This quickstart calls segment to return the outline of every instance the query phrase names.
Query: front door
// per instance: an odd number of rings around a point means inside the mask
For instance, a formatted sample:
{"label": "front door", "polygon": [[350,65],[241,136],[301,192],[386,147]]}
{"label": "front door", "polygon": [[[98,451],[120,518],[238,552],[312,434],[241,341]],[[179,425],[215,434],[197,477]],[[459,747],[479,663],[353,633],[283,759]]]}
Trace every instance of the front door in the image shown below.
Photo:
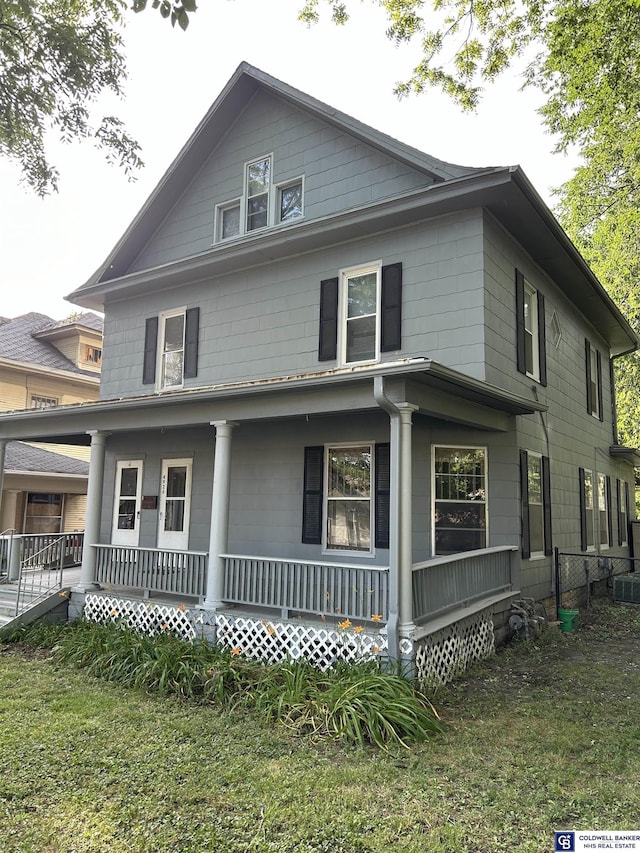
{"label": "front door", "polygon": [[115,493],[112,534],[112,545],[138,546],[139,540],[143,460],[126,460],[117,462],[116,470]]}
{"label": "front door", "polygon": [[159,521],[158,538],[158,547],[174,550],[188,550],[192,465],[192,459],[170,459],[162,461],[161,487]]}

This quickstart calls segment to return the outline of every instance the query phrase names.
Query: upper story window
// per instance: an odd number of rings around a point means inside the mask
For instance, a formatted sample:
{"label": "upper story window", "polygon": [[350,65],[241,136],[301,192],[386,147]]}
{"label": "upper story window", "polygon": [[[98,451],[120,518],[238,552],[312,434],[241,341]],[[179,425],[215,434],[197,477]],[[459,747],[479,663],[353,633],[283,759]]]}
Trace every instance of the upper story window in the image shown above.
{"label": "upper story window", "polygon": [[102,359],[102,349],[91,345],[84,345],[83,354],[83,359],[85,363],[95,365],[101,365]]}
{"label": "upper story window", "polygon": [[433,474],[434,478],[433,495],[433,550],[435,555],[445,555],[487,547],[487,454],[485,448],[472,448],[433,446]]}
{"label": "upper story window", "polygon": [[158,390],[169,390],[182,387],[184,379],[197,377],[199,334],[199,308],[174,310],[146,319],[143,370],[143,384],[155,384]]}
{"label": "upper story window", "polygon": [[520,271],[516,269],[516,308],[517,350],[517,365],[518,371],[532,378],[543,385],[547,385],[546,366],[545,300],[542,293],[531,285]]}
{"label": "upper story window", "polygon": [[36,395],[31,395],[31,408],[36,409],[41,409],[53,407],[57,406],[58,402],[57,398],[54,398]]}
{"label": "upper story window", "polygon": [[587,411],[593,416],[603,421],[602,390],[602,369],[600,352],[592,346],[589,340],[585,338],[585,361],[586,383]]}
{"label": "upper story window", "polygon": [[365,266],[342,271],[340,277],[322,280],[320,290],[319,361],[339,360],[343,364],[367,363],[378,359],[381,353],[401,350],[402,284],[402,263],[396,263],[381,267],[379,261]]}
{"label": "upper story window", "polygon": [[220,204],[216,207],[215,240],[220,241],[243,235],[272,225],[291,221],[303,215],[303,178],[299,177],[281,184],[273,184],[273,158],[270,154],[245,164],[242,196]]}

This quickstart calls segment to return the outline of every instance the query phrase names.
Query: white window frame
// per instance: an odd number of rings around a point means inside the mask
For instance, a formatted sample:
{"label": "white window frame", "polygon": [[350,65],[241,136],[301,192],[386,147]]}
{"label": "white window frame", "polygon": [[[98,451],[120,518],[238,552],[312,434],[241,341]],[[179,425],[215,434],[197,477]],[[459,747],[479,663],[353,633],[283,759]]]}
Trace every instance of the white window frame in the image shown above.
{"label": "white window frame", "polygon": [[[485,542],[484,548],[488,547],[489,539],[489,491],[488,486],[489,460],[488,447],[476,445],[453,445],[438,443],[431,446],[431,550],[433,557],[441,556],[436,552],[436,506],[439,501],[452,503],[453,502],[476,504],[484,504]],[[447,450],[474,451],[482,451],[484,456],[484,501],[458,501],[437,497],[435,462],[437,449]],[[464,550],[450,553],[466,554]]]}
{"label": "white window frame", "polygon": [[[525,357],[526,375],[539,382],[540,376],[539,328],[538,303],[538,298],[537,291],[525,278],[524,283],[524,325],[525,347]],[[527,358],[528,348],[527,343],[530,340],[531,347],[531,370],[527,362]],[[529,307],[531,316],[527,318],[527,306]]]}
{"label": "white window frame", "polygon": [[[250,234],[261,231],[270,226],[273,220],[272,211],[273,187],[273,154],[269,153],[255,158],[245,163],[244,168],[243,199],[244,205],[241,209],[242,218],[241,223],[245,234]],[[266,224],[249,229],[248,225],[249,213],[249,200],[265,193],[260,193],[255,196],[249,196],[249,170],[255,164],[268,161],[269,165],[269,173],[266,194]]]}
{"label": "white window frame", "polygon": [[[594,470],[585,468],[584,471],[584,496],[585,524],[587,539],[587,551],[596,551],[595,525],[596,509],[596,500],[597,478],[594,477]],[[591,506],[588,505],[587,498],[589,495],[588,483],[590,488]],[[590,530],[591,544],[589,541],[589,532]],[[591,517],[589,523],[589,513]]]}
{"label": "white window frame", "polygon": [[620,503],[618,509],[620,516],[624,516],[624,521],[621,525],[621,540],[622,538],[621,546],[625,547],[629,545],[628,538],[629,515],[628,496],[628,486],[626,480],[619,479],[620,489],[619,499]]}
{"label": "white window frame", "polygon": [[[527,451],[527,475],[529,518],[529,543],[531,546],[532,538],[532,528],[531,507],[535,506],[540,508],[539,532],[542,548],[534,551],[531,547],[530,554],[530,558],[545,557],[545,545],[544,498],[543,471],[543,455],[537,452],[531,451]],[[534,458],[539,464],[539,476],[540,498],[539,502],[532,500],[530,469],[529,463]]]}
{"label": "white window frame", "polygon": [[[598,534],[597,541],[601,550],[608,550],[611,546],[609,539],[609,529],[611,525],[609,515],[609,507],[611,500],[608,494],[608,485],[606,475],[599,472],[596,475],[597,502],[597,523],[596,527]],[[602,525],[604,519],[604,532]],[[603,541],[603,533],[606,538]]]}
{"label": "white window frame", "polygon": [[[234,239],[242,234],[242,199],[238,198],[216,205],[215,212],[215,228],[216,242],[225,242]],[[238,232],[228,236],[223,236],[223,218],[226,211],[236,208],[238,208]]]}
{"label": "white window frame", "polygon": [[[381,314],[382,264],[381,259],[360,266],[342,269],[339,273],[339,317],[338,340],[338,360],[341,365],[348,366],[363,364],[376,363],[380,360]],[[348,331],[348,324],[356,319],[348,317],[348,295],[349,281],[354,278],[372,273],[376,273],[376,300],[375,323],[375,336],[374,353],[372,357],[356,361],[347,359]]]}
{"label": "white window frame", "polygon": [[[339,443],[336,442],[324,445],[324,475],[323,516],[322,548],[323,552],[334,556],[338,554],[352,554],[362,557],[375,556],[375,443],[371,441]],[[369,498],[334,497],[329,498],[330,474],[330,451],[335,450],[346,450],[367,447],[370,457]],[[359,549],[342,548],[329,544],[329,503],[335,500],[350,500],[363,502],[369,501],[369,550]]]}
{"label": "white window frame", "polygon": [[[290,180],[282,182],[276,185],[274,196],[274,210],[272,220],[275,224],[286,225],[301,220],[304,216],[304,201],[305,197],[304,176],[302,175]],[[291,217],[288,219],[282,219],[281,214],[281,197],[283,191],[300,184],[301,190],[301,213],[297,216]]]}
{"label": "white window frame", "polygon": [[[143,459],[117,460],[115,473],[113,510],[112,519],[111,544],[129,546],[137,546],[139,542],[142,491]],[[133,524],[132,528],[121,528],[117,526],[120,512],[121,486],[121,476],[124,469],[136,469],[136,494],[128,497],[133,501],[135,506],[134,511]]]}
{"label": "white window frame", "polygon": [[[186,331],[186,307],[160,313],[158,317],[159,322],[156,373],[157,381],[156,386],[158,391],[164,391],[182,388],[184,384],[185,337]],[[180,384],[166,385],[164,381],[165,332],[167,319],[168,320],[181,315],[183,319],[182,367]]]}

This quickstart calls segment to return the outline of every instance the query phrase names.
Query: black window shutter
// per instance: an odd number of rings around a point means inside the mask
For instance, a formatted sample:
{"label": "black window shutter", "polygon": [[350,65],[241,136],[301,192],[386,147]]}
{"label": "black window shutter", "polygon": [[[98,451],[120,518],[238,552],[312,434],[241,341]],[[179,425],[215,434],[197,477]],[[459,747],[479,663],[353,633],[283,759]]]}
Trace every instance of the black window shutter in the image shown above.
{"label": "black window shutter", "polygon": [[623,544],[623,501],[624,497],[623,492],[623,483],[620,479],[616,479],[616,492],[617,514],[618,547]]}
{"label": "black window shutter", "polygon": [[382,306],[381,319],[381,352],[393,351],[401,349],[402,290],[402,263],[396,263],[382,267],[382,279],[381,302]]}
{"label": "black window shutter", "polygon": [[311,544],[321,544],[322,540],[323,479],[324,467],[324,446],[310,446],[305,448],[304,457],[303,513],[302,543]]}
{"label": "black window shutter", "polygon": [[184,378],[193,378],[197,376],[198,364],[199,321],[199,308],[195,307],[187,310],[185,316],[185,343],[184,366]]}
{"label": "black window shutter", "polygon": [[544,296],[539,290],[537,293],[538,329],[539,374],[539,380],[541,385],[546,386],[547,382],[546,349],[546,333],[545,310],[545,301]]}
{"label": "black window shutter", "polygon": [[517,370],[526,375],[526,353],[524,315],[524,274],[516,268],[515,273],[516,307],[516,323],[517,345]]}
{"label": "black window shutter", "polygon": [[542,476],[543,523],[544,537],[544,551],[545,555],[550,555],[553,553],[552,540],[552,524],[551,501],[550,468],[550,458],[543,455],[541,460]]}
{"label": "black window shutter", "polygon": [[599,351],[596,351],[597,373],[598,416],[601,421],[604,421],[603,404],[602,372],[601,361],[601,356]]}
{"label": "black window shutter", "polygon": [[612,507],[612,490],[611,477],[606,474],[606,501],[607,513],[608,535],[608,541],[611,546],[613,543],[613,530]]}
{"label": "black window shutter", "polygon": [[592,414],[594,409],[594,402],[592,398],[591,373],[591,360],[590,356],[591,350],[591,346],[589,340],[585,338],[585,362],[586,382],[587,404],[587,410],[589,414]]}
{"label": "black window shutter", "polygon": [[381,443],[375,445],[375,547],[389,549],[390,514],[390,443]]}
{"label": "black window shutter", "polygon": [[155,383],[157,355],[158,321],[158,316],[147,318],[145,329],[144,357],[143,364],[143,384],[151,384]]}
{"label": "black window shutter", "polygon": [[529,558],[531,553],[530,548],[530,531],[529,508],[528,481],[528,455],[526,450],[520,450],[520,473],[521,495],[521,554],[523,558]]}
{"label": "black window shutter", "polygon": [[586,515],[585,492],[585,469],[581,467],[579,469],[579,494],[580,516],[580,528],[581,550],[586,552],[587,546],[587,524]]}
{"label": "black window shutter", "polygon": [[338,277],[321,281],[319,340],[319,350],[318,357],[320,361],[336,360],[337,352],[338,308]]}

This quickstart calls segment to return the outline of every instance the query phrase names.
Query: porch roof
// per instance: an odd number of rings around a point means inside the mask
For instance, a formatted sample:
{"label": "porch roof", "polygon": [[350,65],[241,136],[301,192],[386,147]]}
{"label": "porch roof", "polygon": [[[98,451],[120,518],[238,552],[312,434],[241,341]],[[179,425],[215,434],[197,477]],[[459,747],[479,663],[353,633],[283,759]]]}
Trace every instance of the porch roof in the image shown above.
{"label": "porch roof", "polygon": [[90,433],[96,431],[119,432],[144,429],[174,428],[205,425],[226,420],[245,422],[373,410],[379,410],[374,394],[374,378],[384,377],[386,392],[394,402],[411,402],[425,415],[481,428],[508,431],[512,416],[545,411],[547,407],[538,401],[505,391],[487,383],[451,369],[424,357],[371,366],[329,370],[316,373],[150,394],[34,410],[24,410],[0,413],[0,439],[51,440],[73,444],[88,444]]}

